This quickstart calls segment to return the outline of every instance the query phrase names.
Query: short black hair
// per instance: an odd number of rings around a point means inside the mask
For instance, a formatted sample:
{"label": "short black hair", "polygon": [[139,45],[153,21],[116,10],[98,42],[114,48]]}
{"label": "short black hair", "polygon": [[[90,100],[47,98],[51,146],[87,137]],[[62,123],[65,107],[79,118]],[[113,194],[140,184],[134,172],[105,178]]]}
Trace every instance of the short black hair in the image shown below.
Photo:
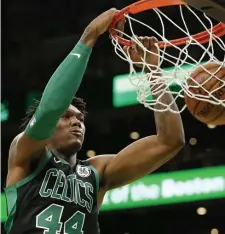
{"label": "short black hair", "polygon": [[[27,109],[25,116],[22,120],[22,123],[20,127],[22,130],[26,130],[25,129],[28,124],[30,120],[33,116],[40,103],[40,101],[36,99],[33,100],[34,104]],[[73,98],[71,104],[72,105],[76,107],[83,115],[85,117],[87,116],[86,105],[82,98],[74,97]]]}

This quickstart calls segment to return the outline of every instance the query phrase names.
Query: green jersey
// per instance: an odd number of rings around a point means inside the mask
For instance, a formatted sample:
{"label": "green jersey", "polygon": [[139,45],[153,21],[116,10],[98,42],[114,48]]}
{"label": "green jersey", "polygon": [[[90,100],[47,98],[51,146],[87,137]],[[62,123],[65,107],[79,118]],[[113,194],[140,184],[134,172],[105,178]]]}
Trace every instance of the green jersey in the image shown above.
{"label": "green jersey", "polygon": [[97,192],[98,194],[99,180],[98,173],[95,168],[86,161],[77,160],[76,164],[73,168],[64,160],[55,156],[49,151],[47,155],[40,162],[36,168],[31,174],[14,185],[7,187],[5,191],[7,201],[8,215],[8,219],[5,225],[6,232],[12,234],[68,234],[99,234],[98,217]]}

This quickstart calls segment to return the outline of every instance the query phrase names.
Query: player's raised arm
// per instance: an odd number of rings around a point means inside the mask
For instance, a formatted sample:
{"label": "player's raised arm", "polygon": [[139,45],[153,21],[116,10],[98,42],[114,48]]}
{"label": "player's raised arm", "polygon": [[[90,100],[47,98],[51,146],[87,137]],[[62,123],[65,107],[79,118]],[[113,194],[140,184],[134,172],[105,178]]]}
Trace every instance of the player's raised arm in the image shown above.
{"label": "player's raised arm", "polygon": [[[116,155],[105,155],[89,159],[94,164],[98,161],[102,161],[104,165],[104,169],[102,171],[102,186],[104,191],[127,184],[144,176],[153,171],[175,156],[183,146],[185,141],[183,127],[181,118],[179,114],[174,114],[168,111],[164,112],[155,112],[155,118],[157,134],[143,138],[126,147]],[[138,39],[146,46],[144,47],[153,52],[146,55],[145,60],[146,63],[153,68],[158,64],[158,52],[155,45],[156,39],[148,37]],[[125,51],[129,53],[133,62],[141,62],[141,57],[144,58],[143,53],[140,48],[134,45],[132,48],[125,48]],[[163,94],[160,101],[164,103],[172,103],[173,98],[171,94]],[[177,110],[175,101],[172,109]]]}
{"label": "player's raised arm", "polygon": [[27,162],[33,156],[43,155],[47,143],[53,134],[60,117],[69,106],[73,97],[78,89],[85,71],[93,47],[99,36],[105,32],[111,22],[116,11],[115,9],[110,9],[100,15],[87,26],[81,38],[74,48],[56,70],[45,88],[41,101],[33,117],[26,128],[26,130],[15,138],[11,146],[10,153],[9,167],[16,165],[22,165]]}

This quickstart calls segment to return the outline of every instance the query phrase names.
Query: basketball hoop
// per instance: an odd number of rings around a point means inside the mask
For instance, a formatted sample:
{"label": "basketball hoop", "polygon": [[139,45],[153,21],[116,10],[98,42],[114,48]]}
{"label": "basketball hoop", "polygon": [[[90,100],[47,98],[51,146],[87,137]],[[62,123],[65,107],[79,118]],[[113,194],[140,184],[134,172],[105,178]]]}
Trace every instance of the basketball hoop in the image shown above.
{"label": "basketball hoop", "polygon": [[[202,13],[206,22],[209,27],[205,25],[203,21],[194,10],[181,0],[143,0],[134,3],[121,10],[115,17],[109,29],[116,54],[122,59],[126,61],[130,64],[130,81],[136,88],[138,101],[154,111],[170,111],[175,112],[171,107],[173,103],[167,104],[164,109],[157,109],[156,104],[160,102],[158,97],[156,100],[148,97],[154,94],[150,87],[155,84],[158,87],[166,86],[163,92],[173,93],[175,101],[179,97],[184,99],[184,93],[190,97],[203,101],[210,102],[216,105],[223,105],[225,108],[225,102],[213,97],[212,99],[213,94],[207,90],[205,90],[202,84],[196,84],[197,87],[202,88],[207,92],[207,95],[194,95],[190,93],[188,88],[187,79],[192,79],[190,75],[193,70],[198,66],[202,66],[203,62],[215,62],[220,64],[220,69],[225,63],[225,56],[222,62],[217,59],[214,52],[214,45],[220,48],[225,55],[225,45],[220,37],[225,35],[225,23],[219,23],[214,26],[211,19],[206,14]],[[137,73],[133,63],[128,54],[123,51],[123,46],[132,46],[132,43],[135,43],[143,49],[145,58],[146,51],[150,53],[140,42],[133,29],[133,25],[134,23],[146,28],[150,31],[148,34],[142,36],[151,36],[155,34],[159,41],[156,45],[159,50],[159,66],[155,69],[164,75],[161,77],[157,76],[145,62],[144,58],[142,58],[142,62],[143,68],[141,73]],[[162,31],[160,33],[151,26],[143,22],[132,17],[131,16],[148,10],[152,10],[157,16],[161,25]],[[161,10],[162,7],[167,7],[172,6],[179,8],[180,15],[183,26],[182,27],[176,23]],[[191,13],[196,19],[203,29],[201,32],[193,34],[190,31],[188,27],[188,21],[185,17],[184,11]],[[177,39],[167,39],[165,27],[165,20],[169,22],[174,27],[180,31],[184,36]],[[130,34],[120,31],[115,27],[118,22],[125,18],[130,29]],[[190,55],[189,50],[193,46],[197,46],[201,51],[200,59],[197,59]],[[163,62],[170,63],[174,68],[172,72],[166,72],[161,66]],[[178,84],[181,88],[179,92],[170,91],[169,88],[174,83]],[[168,48],[176,50],[177,56],[175,56],[167,50]],[[179,113],[185,109],[186,105],[185,104],[179,109]],[[149,72],[145,75],[144,68],[148,68]],[[221,87],[225,86],[224,80],[221,80]],[[192,69],[183,69],[188,66]],[[160,89],[154,89],[157,93]],[[211,76],[216,76],[214,72]]]}

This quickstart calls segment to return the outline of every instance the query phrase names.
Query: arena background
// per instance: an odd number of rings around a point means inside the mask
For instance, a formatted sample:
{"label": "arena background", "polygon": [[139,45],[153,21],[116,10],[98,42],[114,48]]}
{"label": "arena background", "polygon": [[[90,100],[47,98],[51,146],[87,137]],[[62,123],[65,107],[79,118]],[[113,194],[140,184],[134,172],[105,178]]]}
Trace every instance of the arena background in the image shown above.
{"label": "arena background", "polygon": [[[224,212],[225,202],[225,166],[225,160],[224,127],[210,128],[194,119],[186,110],[182,115],[186,137],[186,145],[176,158],[167,163],[152,174],[146,180],[138,183],[144,186],[134,192],[131,187],[122,188],[108,195],[105,207],[100,213],[99,220],[102,234],[162,234],[166,233],[199,234],[210,234],[225,233],[225,216]],[[64,0],[55,1],[27,0],[3,0],[2,5],[2,85],[1,117],[2,137],[1,141],[2,181],[1,189],[3,193],[7,170],[8,149],[13,138],[19,131],[19,127],[27,106],[31,103],[33,98],[39,98],[52,73],[76,43],[86,25],[96,16],[103,11],[111,7],[122,8],[132,2],[127,0],[90,1],[84,0],[80,1]],[[79,158],[86,159],[88,154],[115,153],[119,150],[139,137],[143,137],[155,133],[153,113],[140,105],[128,105],[121,107],[113,106],[113,77],[128,73],[128,64],[118,58],[114,53],[107,33],[98,41],[94,49],[83,81],[78,93],[86,101],[89,114],[86,121],[87,131],[85,142],[82,150],[79,154]],[[172,179],[182,183],[200,178],[205,184],[205,190],[194,192],[187,191],[179,192],[169,195],[171,199],[163,199],[156,195],[154,188],[162,189],[163,179]],[[4,194],[1,205],[2,214],[1,219],[3,224],[5,218],[4,209]],[[174,8],[169,8],[168,13],[172,15],[177,13]],[[145,18],[149,23],[153,23],[150,16],[145,14]],[[213,185],[216,179],[220,180],[218,189]],[[193,49],[193,56],[199,57],[198,51]],[[198,30],[190,19],[193,31]],[[175,38],[177,32],[171,32]],[[218,53],[218,57],[225,55]]]}

